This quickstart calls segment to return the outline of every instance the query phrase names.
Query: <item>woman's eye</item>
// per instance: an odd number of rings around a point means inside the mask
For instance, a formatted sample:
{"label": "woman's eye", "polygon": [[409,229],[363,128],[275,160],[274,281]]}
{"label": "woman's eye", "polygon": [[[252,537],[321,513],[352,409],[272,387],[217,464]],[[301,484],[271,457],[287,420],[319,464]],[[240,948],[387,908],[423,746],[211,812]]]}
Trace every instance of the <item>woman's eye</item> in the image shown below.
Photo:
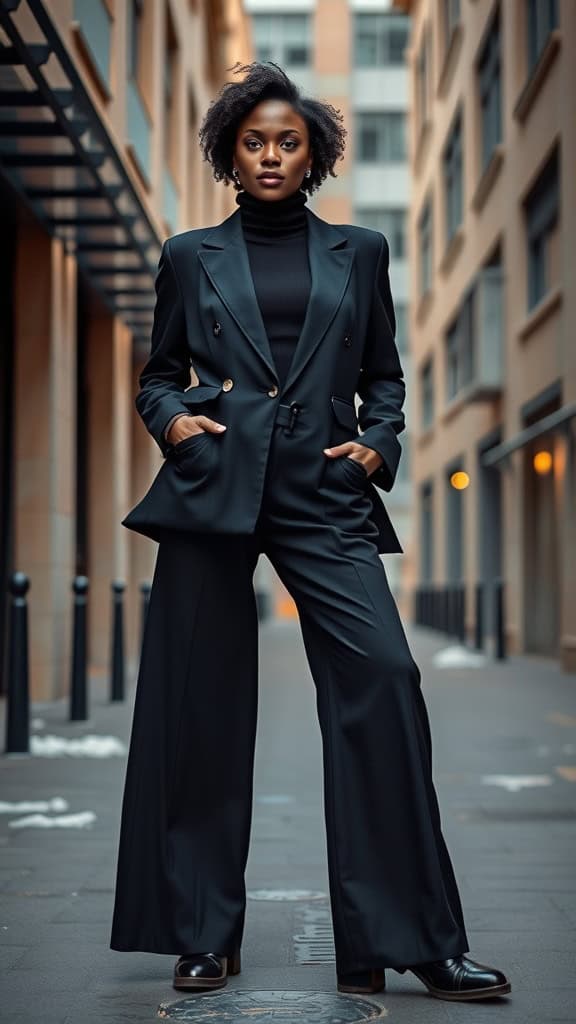
{"label": "woman's eye", "polygon": [[[297,141],[292,139],[286,139],[282,144],[283,146],[287,146],[289,151],[293,151],[297,146]],[[246,144],[249,149],[252,150],[260,145],[259,140],[253,139],[251,140],[247,140]]]}

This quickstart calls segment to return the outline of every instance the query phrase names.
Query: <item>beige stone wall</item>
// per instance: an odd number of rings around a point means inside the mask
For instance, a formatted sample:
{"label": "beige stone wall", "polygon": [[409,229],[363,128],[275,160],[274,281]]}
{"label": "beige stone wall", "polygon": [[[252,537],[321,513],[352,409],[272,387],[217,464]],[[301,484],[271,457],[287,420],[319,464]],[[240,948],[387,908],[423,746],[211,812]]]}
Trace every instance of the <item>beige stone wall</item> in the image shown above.
{"label": "beige stone wall", "polygon": [[[427,195],[432,195],[434,214],[433,243],[433,283],[431,293],[412,304],[411,333],[417,376],[430,355],[434,355],[436,414],[431,429],[421,428],[421,396],[415,387],[416,444],[413,458],[416,487],[432,478],[435,484],[434,579],[441,584],[445,578],[446,553],[444,472],[453,458],[460,456],[472,478],[464,498],[465,536],[465,579],[468,589],[469,629],[473,627],[472,608],[473,587],[478,577],[478,442],[493,428],[501,426],[503,441],[514,436],[524,427],[522,407],[554,382],[560,382],[562,406],[575,401],[575,352],[572,336],[576,298],[572,275],[576,259],[576,128],[571,97],[576,96],[576,67],[572,56],[576,39],[576,6],[569,0],[559,0],[559,26],[548,65],[529,86],[535,95],[527,106],[524,7],[521,0],[499,3],[502,31],[503,144],[490,181],[480,179],[480,120],[475,63],[496,4],[491,0],[461,3],[461,26],[446,55],[437,0],[398,1],[397,6],[411,11],[413,26],[409,58],[415,106],[417,62],[425,32],[430,33],[432,58],[428,82],[429,119],[424,126],[414,117],[411,134],[413,197],[410,221],[410,248],[413,279],[418,280],[418,219]],[[505,280],[504,360],[505,378],[501,396],[485,402],[446,401],[444,336],[464,293],[497,243],[501,245]],[[503,572],[507,587],[508,637],[512,650],[530,651],[530,604],[536,581],[532,572],[533,554],[526,546],[527,503],[533,486],[533,467],[521,450],[501,469],[502,497]],[[557,653],[565,668],[576,669],[576,584],[566,565],[576,556],[574,516],[574,449],[559,434],[551,441],[554,457],[554,496],[558,552],[550,551],[549,561],[555,563],[546,584],[559,602]],[[551,284],[549,294],[530,317],[527,312],[525,227],[522,202],[556,142],[560,144],[561,215],[551,247]],[[455,245],[447,248],[444,227],[443,148],[457,109],[463,111],[464,191],[464,220]]]}

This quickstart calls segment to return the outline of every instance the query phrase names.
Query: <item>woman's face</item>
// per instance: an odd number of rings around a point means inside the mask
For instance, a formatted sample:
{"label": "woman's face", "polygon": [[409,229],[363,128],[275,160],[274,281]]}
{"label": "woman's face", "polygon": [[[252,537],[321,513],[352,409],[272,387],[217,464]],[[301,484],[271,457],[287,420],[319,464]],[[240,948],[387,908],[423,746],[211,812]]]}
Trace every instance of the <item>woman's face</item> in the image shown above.
{"label": "woman's face", "polygon": [[259,103],[243,118],[238,127],[234,152],[234,166],[238,171],[241,186],[256,197],[268,201],[274,201],[292,194],[301,186],[306,171],[312,164],[309,141],[309,132],[305,121],[286,100],[270,99]]}

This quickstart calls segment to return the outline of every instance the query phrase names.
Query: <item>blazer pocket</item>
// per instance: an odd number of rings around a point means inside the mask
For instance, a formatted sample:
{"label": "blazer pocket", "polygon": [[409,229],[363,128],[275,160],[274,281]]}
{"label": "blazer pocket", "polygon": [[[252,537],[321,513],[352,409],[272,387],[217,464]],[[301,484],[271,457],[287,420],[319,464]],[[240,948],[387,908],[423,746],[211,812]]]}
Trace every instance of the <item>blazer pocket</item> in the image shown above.
{"label": "blazer pocket", "polygon": [[348,400],[335,396],[331,396],[331,403],[334,416],[339,424],[351,431],[357,431],[358,424],[358,420],[354,404]]}
{"label": "blazer pocket", "polygon": [[179,398],[185,405],[192,406],[216,398],[222,391],[222,384],[218,385],[200,385],[191,387],[182,394]]}

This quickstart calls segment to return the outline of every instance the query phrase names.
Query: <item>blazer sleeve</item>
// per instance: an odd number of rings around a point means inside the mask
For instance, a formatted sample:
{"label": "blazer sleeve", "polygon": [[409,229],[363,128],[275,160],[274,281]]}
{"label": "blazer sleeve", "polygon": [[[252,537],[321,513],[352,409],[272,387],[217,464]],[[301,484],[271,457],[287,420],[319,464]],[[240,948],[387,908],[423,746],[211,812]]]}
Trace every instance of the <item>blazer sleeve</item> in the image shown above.
{"label": "blazer sleeve", "polygon": [[362,366],[356,391],[362,401],[358,411],[359,425],[362,432],[357,442],[378,451],[384,462],[370,477],[371,481],[386,492],[392,489],[400,458],[401,446],[397,436],[405,427],[405,419],[402,409],[405,397],[405,383],[395,339],[396,323],[389,279],[389,248],[385,237],[380,233],[380,247],[374,283]]}
{"label": "blazer sleeve", "polygon": [[147,428],[165,455],[169,447],[164,435],[169,422],[179,413],[189,414],[189,410],[182,400],[183,391],[191,384],[190,363],[183,302],[170,251],[169,240],[165,240],[161,251],[155,284],[156,298],[152,331],[150,356],[139,377],[140,390],[135,399],[136,408]]}

